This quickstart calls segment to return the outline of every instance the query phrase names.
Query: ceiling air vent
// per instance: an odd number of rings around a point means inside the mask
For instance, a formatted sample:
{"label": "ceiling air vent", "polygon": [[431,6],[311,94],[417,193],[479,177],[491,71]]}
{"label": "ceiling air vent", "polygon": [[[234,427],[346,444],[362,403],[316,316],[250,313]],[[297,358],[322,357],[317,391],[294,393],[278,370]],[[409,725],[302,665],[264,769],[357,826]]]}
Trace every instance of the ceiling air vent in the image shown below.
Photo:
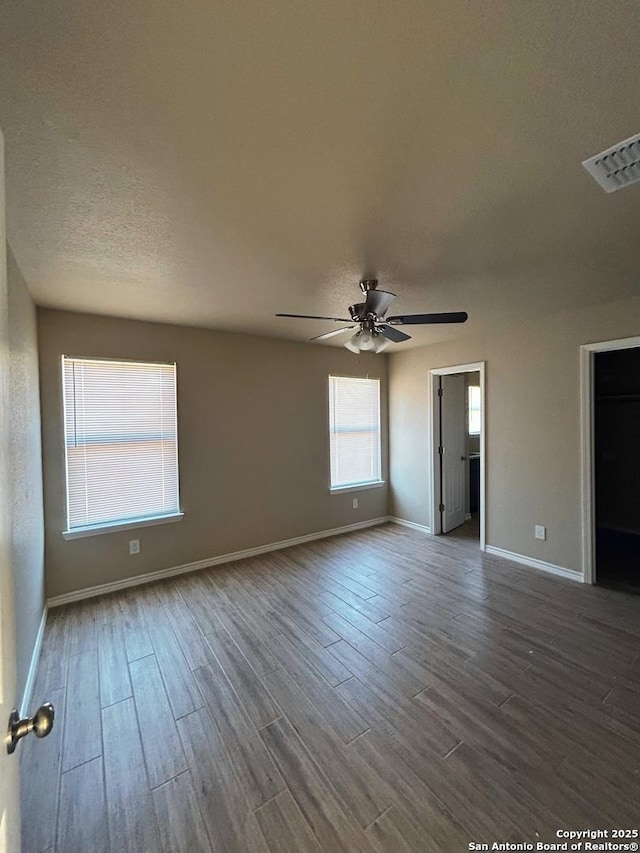
{"label": "ceiling air vent", "polygon": [[606,192],[610,193],[629,185],[640,181],[640,133],[582,162],[582,164]]}

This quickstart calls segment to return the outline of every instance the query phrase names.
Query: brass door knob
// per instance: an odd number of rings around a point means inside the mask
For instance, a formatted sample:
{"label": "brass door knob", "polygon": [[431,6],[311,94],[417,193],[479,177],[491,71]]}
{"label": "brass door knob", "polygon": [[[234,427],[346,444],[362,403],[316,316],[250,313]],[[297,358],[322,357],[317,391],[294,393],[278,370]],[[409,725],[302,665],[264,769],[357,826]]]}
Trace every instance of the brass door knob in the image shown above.
{"label": "brass door knob", "polygon": [[18,711],[14,709],[10,715],[7,736],[7,750],[8,754],[12,754],[15,750],[20,739],[31,732],[35,733],[36,737],[41,738],[45,737],[49,734],[53,727],[55,715],[55,711],[52,703],[46,703],[39,707],[33,718],[20,718]]}

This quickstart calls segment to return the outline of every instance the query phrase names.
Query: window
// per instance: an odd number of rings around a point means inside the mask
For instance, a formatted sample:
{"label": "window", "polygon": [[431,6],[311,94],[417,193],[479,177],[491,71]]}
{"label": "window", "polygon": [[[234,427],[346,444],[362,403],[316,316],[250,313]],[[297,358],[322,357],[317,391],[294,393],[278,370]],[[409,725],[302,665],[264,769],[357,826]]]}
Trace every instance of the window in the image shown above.
{"label": "window", "polygon": [[381,482],[380,407],[380,380],[347,377],[329,376],[329,401],[331,488],[335,489]]}
{"label": "window", "polygon": [[179,502],[176,408],[176,365],[171,364],[71,358],[62,356],[67,495],[67,536],[86,534],[100,529],[180,517]]}
{"label": "window", "polygon": [[468,386],[468,435],[479,435],[481,428],[481,391],[480,386]]}

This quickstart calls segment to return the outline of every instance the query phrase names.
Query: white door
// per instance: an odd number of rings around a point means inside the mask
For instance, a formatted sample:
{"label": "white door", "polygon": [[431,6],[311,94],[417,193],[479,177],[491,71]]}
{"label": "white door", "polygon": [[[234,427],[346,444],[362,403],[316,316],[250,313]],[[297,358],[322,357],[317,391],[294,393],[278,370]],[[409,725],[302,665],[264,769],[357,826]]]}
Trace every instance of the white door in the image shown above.
{"label": "white door", "polygon": [[4,149],[2,137],[0,133],[0,728],[3,736],[0,745],[0,851],[8,853],[20,853],[20,818],[18,753],[7,755],[5,735],[11,711],[18,706],[16,691],[16,665],[13,570],[11,559],[11,505],[9,468],[8,464],[9,448],[9,402],[8,397],[9,383],[7,281],[6,276],[4,172]]}
{"label": "white door", "polygon": [[461,374],[440,376],[442,393],[440,397],[441,429],[441,447],[442,495],[441,502],[444,506],[442,513],[442,532],[446,533],[463,524],[465,520],[466,510],[466,416],[465,394],[466,390],[465,376]]}

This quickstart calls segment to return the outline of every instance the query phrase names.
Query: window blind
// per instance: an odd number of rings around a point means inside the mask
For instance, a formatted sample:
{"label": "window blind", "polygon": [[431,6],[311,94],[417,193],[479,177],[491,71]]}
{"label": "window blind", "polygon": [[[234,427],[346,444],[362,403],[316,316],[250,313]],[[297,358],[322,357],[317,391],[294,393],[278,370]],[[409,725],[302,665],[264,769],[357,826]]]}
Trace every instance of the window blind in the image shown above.
{"label": "window blind", "polygon": [[481,428],[481,391],[480,386],[468,386],[468,435],[479,435]]}
{"label": "window blind", "polygon": [[329,376],[329,387],[331,487],[335,488],[381,481],[380,430],[380,382],[376,379]]}
{"label": "window blind", "polygon": [[175,364],[166,364],[71,358],[63,356],[64,417],[66,456],[68,531],[179,513],[179,508]]}

